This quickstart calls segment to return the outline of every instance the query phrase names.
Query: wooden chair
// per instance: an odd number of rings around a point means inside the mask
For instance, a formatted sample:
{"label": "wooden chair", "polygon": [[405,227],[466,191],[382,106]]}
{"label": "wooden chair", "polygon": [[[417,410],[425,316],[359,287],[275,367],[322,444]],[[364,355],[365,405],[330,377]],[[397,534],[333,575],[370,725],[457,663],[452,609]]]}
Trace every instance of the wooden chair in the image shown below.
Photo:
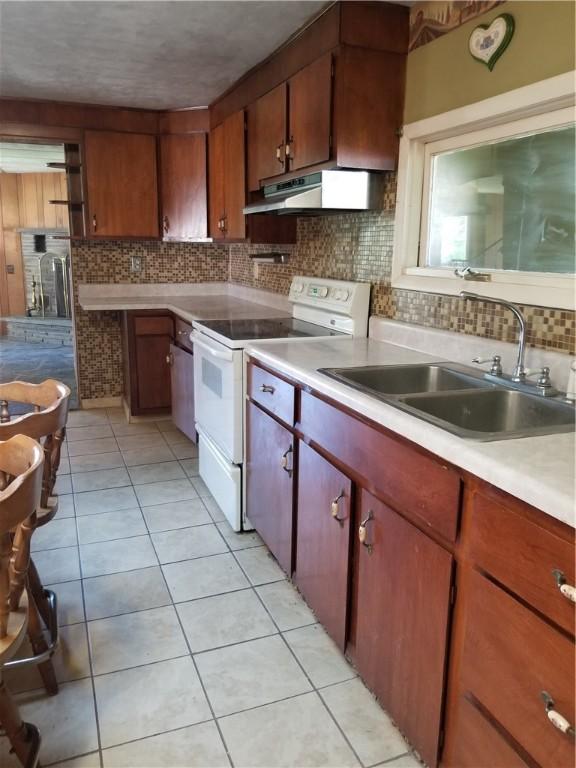
{"label": "wooden chair", "polygon": [[[58,509],[58,498],[54,491],[61,454],[61,447],[65,436],[70,390],[67,386],[57,381],[49,379],[38,385],[21,382],[0,383],[0,440],[7,440],[18,434],[24,434],[41,443],[43,448],[44,462],[40,503],[35,520],[35,528],[45,525],[53,519]],[[28,582],[33,601],[50,635],[49,643],[38,641],[32,657],[11,662],[7,666],[22,666],[26,664],[38,664],[47,690],[51,693],[56,693],[58,689],[49,659],[56,649],[58,641],[57,598],[53,590],[44,589],[32,559],[28,566]],[[9,406],[14,403],[34,406],[34,411],[10,417]],[[17,600],[20,595],[14,594],[13,600]]]}
{"label": "wooden chair", "polygon": [[18,650],[26,635],[34,635],[39,631],[40,623],[27,587],[27,570],[30,554],[30,539],[35,526],[36,511],[40,501],[42,487],[43,453],[41,446],[28,436],[19,435],[0,443],[0,723],[16,755],[25,768],[33,768],[37,765],[40,743],[40,735],[36,726],[22,721],[16,704],[9,692],[3,679],[3,670]]}

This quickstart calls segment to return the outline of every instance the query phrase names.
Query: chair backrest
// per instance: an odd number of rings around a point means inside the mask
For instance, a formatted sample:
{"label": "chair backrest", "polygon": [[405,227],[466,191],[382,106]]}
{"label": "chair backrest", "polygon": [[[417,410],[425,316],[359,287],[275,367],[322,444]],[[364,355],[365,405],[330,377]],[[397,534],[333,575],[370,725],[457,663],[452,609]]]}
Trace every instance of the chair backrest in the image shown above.
{"label": "chair backrest", "polygon": [[[45,462],[41,504],[44,509],[50,509],[50,497],[53,495],[57,472],[60,462],[61,445],[65,435],[70,394],[70,389],[64,384],[51,378],[39,384],[32,384],[18,381],[0,384],[0,440],[6,440],[17,434],[24,434],[36,440],[43,440]],[[28,404],[35,406],[36,411],[10,417],[9,406],[12,402]],[[52,505],[50,517],[56,512],[57,506]]]}
{"label": "chair backrest", "polygon": [[11,588],[20,586],[21,579],[16,577],[17,572],[25,575],[29,559],[30,537],[35,525],[35,515],[40,502],[43,470],[43,449],[36,441],[26,435],[17,435],[4,442],[0,442],[0,638],[6,636],[10,606],[10,598]]}

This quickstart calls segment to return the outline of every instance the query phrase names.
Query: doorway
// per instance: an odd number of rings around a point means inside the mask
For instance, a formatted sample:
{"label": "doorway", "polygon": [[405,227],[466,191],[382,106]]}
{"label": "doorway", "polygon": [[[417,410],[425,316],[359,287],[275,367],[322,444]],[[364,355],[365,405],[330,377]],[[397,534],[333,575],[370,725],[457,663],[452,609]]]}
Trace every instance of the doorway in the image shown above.
{"label": "doorway", "polygon": [[65,145],[61,143],[46,143],[0,140],[0,382],[18,380],[39,383],[47,378],[55,378],[67,384],[72,392],[71,407],[77,407],[78,401],[75,356],[70,248],[69,189]]}

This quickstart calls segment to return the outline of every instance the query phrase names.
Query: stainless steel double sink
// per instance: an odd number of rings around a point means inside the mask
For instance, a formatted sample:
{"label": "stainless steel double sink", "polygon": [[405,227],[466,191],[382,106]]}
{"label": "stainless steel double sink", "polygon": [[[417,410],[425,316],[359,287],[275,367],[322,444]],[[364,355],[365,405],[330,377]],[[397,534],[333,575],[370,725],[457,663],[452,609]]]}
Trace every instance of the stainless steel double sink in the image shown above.
{"label": "stainless steel double sink", "polygon": [[487,380],[474,369],[454,364],[435,363],[428,364],[319,369],[319,372],[372,396],[459,436],[482,441],[498,440],[575,431],[575,410],[573,404],[557,399],[529,394]]}

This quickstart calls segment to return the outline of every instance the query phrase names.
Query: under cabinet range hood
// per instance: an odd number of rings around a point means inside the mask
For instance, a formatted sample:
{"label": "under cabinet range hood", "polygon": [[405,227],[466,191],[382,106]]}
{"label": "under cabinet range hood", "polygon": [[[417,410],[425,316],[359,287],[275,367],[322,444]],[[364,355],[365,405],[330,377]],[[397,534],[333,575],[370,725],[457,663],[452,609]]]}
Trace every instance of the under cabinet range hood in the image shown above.
{"label": "under cabinet range hood", "polygon": [[243,210],[244,214],[268,213],[289,214],[307,214],[353,211],[376,210],[382,207],[382,176],[364,171],[328,170],[313,173],[263,187],[264,199],[247,205]]}

